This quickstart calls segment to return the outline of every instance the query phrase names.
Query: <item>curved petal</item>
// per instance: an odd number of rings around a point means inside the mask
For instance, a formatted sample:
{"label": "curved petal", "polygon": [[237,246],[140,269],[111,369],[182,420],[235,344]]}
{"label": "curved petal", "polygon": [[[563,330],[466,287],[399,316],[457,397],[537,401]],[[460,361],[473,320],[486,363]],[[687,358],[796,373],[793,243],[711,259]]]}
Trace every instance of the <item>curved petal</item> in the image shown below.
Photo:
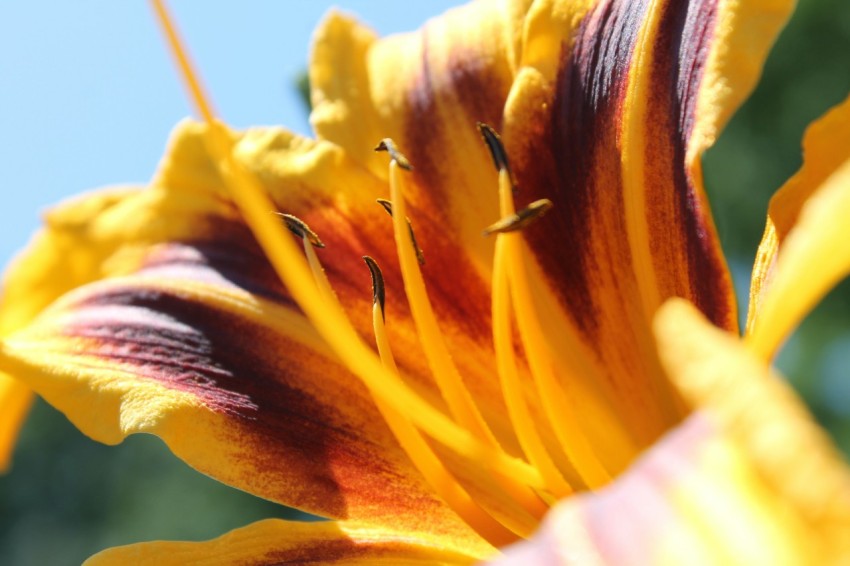
{"label": "curved petal", "polygon": [[765,231],[753,269],[747,327],[748,339],[753,349],[766,358],[771,357],[790,332],[830,289],[850,272],[850,257],[846,244],[848,236],[847,213],[850,208],[850,97],[808,128],[803,143],[804,165],[771,199]]}
{"label": "curved petal", "polygon": [[[572,44],[561,47],[556,74],[528,66],[517,76],[506,110],[504,135],[523,200],[550,199],[556,204],[547,218],[525,232],[541,271],[568,320],[595,351],[624,417],[646,442],[681,416],[681,404],[660,376],[648,328],[654,311],[668,296],[688,297],[720,327],[736,328],[734,295],[703,191],[699,158],[742,97],[752,88],[759,71],[754,62],[761,61],[790,9],[790,2],[770,7],[717,2],[599,2],[582,20]],[[730,47],[740,48],[741,67],[735,66]]]}
{"label": "curved petal", "polygon": [[485,150],[473,126],[477,120],[502,130],[522,204],[546,197],[556,203],[552,213],[524,232],[537,262],[536,274],[552,296],[543,308],[580,337],[628,428],[645,444],[682,416],[681,402],[662,379],[648,329],[655,309],[669,296],[688,297],[719,326],[737,327],[733,290],[704,196],[699,158],[757,80],[761,61],[791,9],[792,1],[766,0],[745,4],[704,1],[581,2],[540,0],[535,2],[476,2],[429,22],[420,32],[377,40],[374,34],[341,15],[331,14],[317,33],[311,69],[314,109],[312,120],[319,137],[336,142],[380,177],[385,166],[366,150],[375,139],[393,136],[414,166],[411,218],[438,219],[460,244],[459,259],[472,265],[469,273],[488,278],[494,244],[479,237],[480,230],[497,219],[496,181]]}
{"label": "curved petal", "polygon": [[698,411],[651,448],[632,468],[605,490],[566,500],[553,509],[535,538],[506,550],[505,556],[490,563],[499,565],[526,564],[636,565],[655,564],[843,564],[850,555],[850,544],[846,535],[850,526],[850,471],[788,387],[735,338],[713,327],[691,304],[679,300],[667,302],[659,312],[655,326],[664,365],[672,379]]}
{"label": "curved petal", "polygon": [[719,422],[723,433],[743,451],[762,484],[803,522],[809,535],[831,553],[841,550],[848,557],[850,550],[846,533],[850,527],[850,471],[827,436],[815,423],[804,405],[782,378],[771,371],[765,363],[750,352],[739,340],[712,327],[685,301],[670,301],[659,313],[656,323],[656,334],[666,370],[687,400]]}
{"label": "curved petal", "polygon": [[[438,501],[393,439],[365,389],[329,351],[289,299],[259,249],[230,204],[202,143],[203,126],[186,124],[179,128],[152,186],[112,200],[108,206],[86,208],[78,203],[52,213],[47,238],[67,238],[75,243],[66,262],[35,256],[58,269],[78,258],[85,277],[107,279],[78,288],[43,312],[37,320],[4,341],[1,367],[30,384],[87,433],[103,442],[116,443],[134,431],[159,434],[176,454],[201,471],[250,492],[321,515],[338,518],[365,517],[394,523],[397,528],[469,536],[471,545],[486,545]],[[258,175],[281,210],[295,213],[319,233],[327,247],[320,253],[337,294],[363,335],[371,335],[369,273],[360,258],[365,252],[386,263],[388,331],[403,369],[423,394],[439,404],[402,297],[391,289],[403,287],[390,259],[396,255],[389,219],[374,200],[386,187],[332,144],[311,142],[278,130],[255,130],[242,135],[236,153]],[[458,328],[456,346],[468,351],[461,364],[477,381],[483,407],[498,396],[485,376],[491,364],[481,339]],[[499,404],[486,410],[499,422]],[[478,324],[456,314],[457,324]]]}
{"label": "curved petal", "polygon": [[268,564],[338,564],[342,565],[373,564],[383,565],[412,564],[470,564],[483,556],[463,545],[463,541],[437,540],[424,536],[412,537],[407,533],[350,522],[325,522],[311,523],[265,520],[237,529],[210,541],[198,542],[172,542],[160,541],[135,544],[102,551],[85,562],[86,566],[133,564],[140,566],[197,564],[225,566],[235,564],[253,565]]}
{"label": "curved petal", "polygon": [[[79,219],[91,216],[106,208],[122,194],[131,189],[111,189],[82,200],[76,200],[65,205],[67,225],[76,225],[76,234],[74,238],[63,237],[62,233],[50,231],[40,234],[30,243],[29,252],[14,259],[3,276],[2,299],[0,306],[0,336],[5,336],[25,325],[45,307],[65,292],[100,276],[91,266],[98,263],[96,248],[89,248],[88,253],[73,252],[75,238],[85,238],[86,226],[79,224]],[[0,373],[0,471],[8,469],[19,431],[32,403],[33,393],[26,384]],[[49,213],[44,220],[49,224],[53,219]],[[62,277],[56,277],[55,273],[61,273]]]}
{"label": "curved petal", "polygon": [[[200,471],[252,493],[320,515],[336,518],[370,518],[413,530],[462,532],[466,529],[434,496],[397,446],[364,388],[335,360],[302,316],[286,305],[258,298],[224,283],[208,283],[229,273],[171,258],[172,265],[154,267],[150,273],[88,286],[58,302],[35,323],[4,341],[3,366],[25,379],[49,402],[67,414],[83,432],[104,443],[119,443],[127,434],[143,432],[159,435],[175,454]],[[171,246],[159,253],[211,261],[196,248]],[[184,271],[180,278],[168,278],[169,271]]]}
{"label": "curved petal", "polygon": [[840,555],[832,555],[833,561],[812,543],[812,535],[786,505],[766,489],[744,453],[707,421],[691,417],[657,444],[624,475],[606,489],[564,501],[552,510],[537,535],[531,540],[506,549],[505,556],[489,563],[502,566],[529,564],[612,566],[693,564],[698,565],[724,564],[735,565],[760,564],[832,564]]}

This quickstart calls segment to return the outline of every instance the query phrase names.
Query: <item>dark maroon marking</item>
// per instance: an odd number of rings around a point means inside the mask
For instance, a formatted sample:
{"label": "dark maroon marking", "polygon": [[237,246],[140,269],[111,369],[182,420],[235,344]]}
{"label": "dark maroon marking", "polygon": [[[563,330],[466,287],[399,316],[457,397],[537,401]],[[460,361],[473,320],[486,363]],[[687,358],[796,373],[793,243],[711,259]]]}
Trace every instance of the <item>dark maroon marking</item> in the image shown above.
{"label": "dark maroon marking", "polygon": [[[429,36],[430,27],[426,25],[421,34],[422,42],[422,67],[418,76],[419,82],[409,91],[407,103],[409,107],[404,126],[405,137],[402,149],[414,166],[414,178],[420,186],[429,189],[425,195],[431,198],[430,206],[441,211],[452,198],[450,192],[453,188],[443,172],[447,163],[458,165],[464,159],[463,155],[447,155],[447,142],[459,132],[477,135],[476,122],[484,122],[500,130],[504,105],[511,86],[510,82],[501,77],[489,61],[481,62],[475,52],[467,49],[459,49],[450,53],[446,69],[432,69],[429,60],[430,43]],[[441,99],[450,100],[464,110],[467,119],[447,125],[439,120],[438,103]],[[435,72],[445,75],[439,86],[435,85],[432,76]]]}
{"label": "dark maroon marking", "polygon": [[666,7],[658,34],[652,84],[669,84],[671,89],[668,108],[675,127],[669,129],[673,168],[672,174],[682,240],[686,243],[691,297],[699,308],[716,325],[726,327],[735,322],[729,297],[734,296],[720,250],[711,235],[713,231],[710,211],[704,209],[685,168],[685,156],[694,125],[697,99],[716,23],[716,0],[696,0],[688,3],[670,2]]}
{"label": "dark maroon marking", "polygon": [[[122,305],[138,309],[139,317],[96,320],[81,318],[64,329],[69,336],[83,339],[79,354],[114,360],[140,376],[174,389],[195,395],[212,410],[227,415],[251,432],[240,437],[251,457],[260,460],[259,466],[286,475],[286,461],[300,461],[299,469],[309,466],[309,477],[304,478],[306,494],[322,494],[321,508],[336,517],[347,517],[345,500],[337,486],[346,479],[339,477],[340,469],[331,467],[329,461],[352,457],[371,461],[372,471],[393,475],[395,470],[379,458],[383,448],[365,446],[356,432],[331,426],[342,419],[334,408],[296,386],[309,378],[321,379],[325,372],[338,372],[339,368],[332,362],[279,335],[272,337],[261,327],[228,313],[166,293],[128,288],[99,296],[97,300],[77,305],[83,313],[88,306]],[[163,315],[189,327],[181,332],[166,326],[150,314]],[[362,448],[373,455],[369,457],[356,452]],[[364,399],[351,398],[351,403],[364,402]],[[293,358],[287,355],[288,351],[298,352]]]}
{"label": "dark maroon marking", "polygon": [[[605,191],[605,199],[613,208],[602,213],[622,225],[621,235],[626,238],[620,183],[620,153],[617,145],[618,113],[625,90],[631,56],[645,8],[644,1],[617,2],[607,1],[598,5],[582,22],[572,51],[563,51],[551,116],[543,116],[539,129],[517,153],[522,157],[514,162],[514,170],[520,189],[518,196],[521,204],[542,198],[549,198],[556,204],[548,216],[526,231],[526,235],[545,272],[549,274],[565,304],[585,333],[592,335],[597,331],[597,315],[592,298],[592,272],[596,263],[613,259],[593,257],[588,238],[592,227],[591,212],[599,207],[600,191]],[[630,256],[615,259],[630,267]],[[606,180],[598,178],[600,171],[608,173]]]}
{"label": "dark maroon marking", "polygon": [[[550,198],[556,205],[548,217],[525,232],[534,250],[580,327],[593,339],[596,329],[592,287],[594,266],[611,261],[630,271],[631,259],[627,243],[618,142],[621,107],[627,86],[629,67],[647,3],[609,0],[598,5],[581,23],[572,52],[564,50],[551,116],[542,116],[535,134],[516,144],[514,171],[520,187],[520,204],[540,198]],[[659,216],[651,220],[680,226],[649,242],[658,263],[674,256],[677,250],[688,257],[687,276],[691,288],[661,290],[691,298],[714,322],[725,326],[731,318],[730,292],[724,262],[711,235],[710,214],[703,207],[684,168],[685,151],[693,128],[696,99],[715,25],[716,9],[713,1],[677,2],[671,0],[663,9],[649,83],[647,157],[648,169],[657,175],[657,187],[648,187],[649,208]],[[611,243],[608,257],[594,257],[588,238],[592,230],[591,211],[607,219],[624,241]]]}
{"label": "dark maroon marking", "polygon": [[[419,82],[409,93],[407,119],[402,149],[415,168],[412,174],[415,183],[422,188],[423,201],[409,204],[409,213],[426,260],[422,270],[437,317],[454,320],[467,335],[483,340],[491,341],[489,291],[489,282],[482,281],[457,242],[453,241],[450,227],[446,225],[447,204],[453,200],[451,179],[444,172],[448,159],[455,168],[462,163],[464,155],[447,155],[448,142],[459,130],[477,137],[476,122],[485,122],[500,129],[504,104],[511,85],[491,67],[492,63],[479,61],[473,51],[460,49],[450,54],[447,69],[431,69],[429,59],[429,25],[421,33],[423,56]],[[446,124],[438,119],[438,99],[453,98],[468,118],[454,124]],[[438,88],[431,79],[434,72],[446,74],[449,79]],[[493,186],[493,203],[498,198],[495,185]],[[481,225],[482,230],[487,224],[486,218]]]}
{"label": "dark maroon marking", "polygon": [[[385,560],[389,557],[395,556],[398,561],[405,561],[411,558],[407,549],[402,545],[392,542],[361,544],[350,539],[341,538],[333,540],[309,542],[287,550],[267,553],[263,557],[253,564],[257,566],[263,565],[280,566],[289,565],[334,564],[342,561],[347,562],[356,557],[367,556],[374,558],[380,557]],[[340,532],[340,537],[345,536]]]}
{"label": "dark maroon marking", "polygon": [[280,302],[291,303],[279,279],[247,227],[241,224],[223,221],[212,236],[196,241],[173,242],[152,248],[137,272],[144,275],[160,275],[165,278],[178,274],[183,269],[208,269],[211,276],[216,274],[233,284],[259,296]]}

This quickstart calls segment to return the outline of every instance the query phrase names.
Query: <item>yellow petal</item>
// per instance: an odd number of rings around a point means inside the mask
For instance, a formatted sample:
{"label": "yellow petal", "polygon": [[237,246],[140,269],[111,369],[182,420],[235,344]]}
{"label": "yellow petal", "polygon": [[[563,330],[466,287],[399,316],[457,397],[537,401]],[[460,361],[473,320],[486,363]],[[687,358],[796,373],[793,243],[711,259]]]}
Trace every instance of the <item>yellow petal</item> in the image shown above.
{"label": "yellow petal", "polygon": [[[759,79],[767,55],[779,33],[790,17],[796,4],[793,0],[750,0],[746,2],[688,2],[688,15],[709,12],[714,28],[710,33],[712,37],[703,39],[702,45],[709,49],[704,62],[703,80],[697,95],[688,158],[690,165],[698,168],[698,156],[714,143],[732,115],[754,89]],[[696,34],[702,34],[707,30],[696,28]]]}
{"label": "yellow petal", "polygon": [[[294,304],[223,193],[222,183],[203,144],[203,126],[187,123],[179,127],[151,187],[110,197],[109,206],[96,206],[83,200],[53,212],[44,240],[68,240],[65,257],[38,246],[25,259],[45,265],[29,279],[48,282],[71,261],[80,263],[79,284],[104,276],[69,293],[22,330],[6,338],[0,366],[32,386],[88,434],[104,442],[116,443],[132,432],[159,434],[176,454],[204,473],[256,494],[324,516],[381,518],[419,530],[464,532],[483,545],[436,497],[397,446],[364,388],[321,341]],[[388,335],[398,353],[399,365],[419,393],[438,406],[442,404],[417,341],[396,262],[391,220],[373,199],[384,195],[385,185],[331,143],[307,141],[277,129],[256,129],[239,135],[236,155],[259,177],[281,211],[293,212],[319,234],[327,248],[319,250],[329,280],[361,335],[371,334],[372,295],[368,288],[369,275],[360,258],[367,253],[383,264],[387,288]],[[464,372],[477,401],[500,436],[512,440],[493,373],[486,294],[441,277],[431,294]],[[454,248],[449,244],[429,251],[436,264],[448,262]],[[505,507],[496,495],[478,497],[483,507]]]}
{"label": "yellow petal", "polygon": [[694,565],[792,565],[840,563],[841,554],[826,554],[817,544],[816,537],[790,507],[765,485],[747,453],[701,414],[690,418],[651,448],[640,460],[612,485],[598,492],[568,499],[553,508],[540,530],[533,539],[505,550],[505,556],[490,563],[494,566],[538,564],[597,566]]}
{"label": "yellow petal", "polygon": [[551,510],[535,538],[507,549],[503,558],[492,561],[492,565],[536,564],[607,565],[690,564],[771,565],[846,564],[850,554],[850,470],[788,386],[735,337],[714,327],[689,302],[672,299],[659,310],[655,328],[664,368],[697,412],[648,450],[627,472],[602,491],[567,499]]}
{"label": "yellow petal", "polygon": [[[331,14],[317,32],[311,67],[314,109],[312,121],[320,138],[334,141],[377,176],[386,176],[384,162],[367,150],[378,138],[393,137],[413,165],[409,213],[413,221],[440,228],[420,239],[425,250],[443,247],[446,233],[460,246],[452,265],[464,267],[459,281],[489,281],[493,244],[478,233],[497,219],[494,172],[473,123],[487,122],[501,131],[518,185],[518,205],[547,197],[555,203],[552,214],[524,231],[534,260],[532,269],[551,336],[571,332],[577,345],[563,356],[586,361],[562,368],[558,376],[563,383],[583,379],[598,385],[639,445],[647,445],[683,415],[682,403],[662,378],[649,329],[655,309],[670,295],[689,298],[718,325],[732,329],[738,325],[734,295],[703,191],[699,158],[758,77],[760,64],[792,6],[788,0],[748,4],[717,2],[475,2],[429,22],[421,31],[382,39],[345,16]],[[612,447],[603,458],[617,471],[635,454]],[[590,438],[605,453],[605,438]],[[591,405],[578,394],[577,410]]]}
{"label": "yellow petal", "polygon": [[[417,226],[423,222],[434,222],[450,233],[464,252],[454,262],[471,261],[471,274],[489,282],[489,268],[492,257],[492,242],[481,237],[481,231],[497,216],[496,174],[475,126],[477,121],[499,124],[512,77],[509,55],[520,21],[510,20],[499,3],[482,2],[460,7],[431,22],[419,32],[392,36],[378,42],[373,34],[349,18],[335,13],[329,15],[316,33],[310,72],[314,111],[310,118],[318,137],[337,143],[375,174],[386,178],[386,159],[370,150],[380,138],[393,138],[414,167],[408,214]],[[432,247],[424,237],[423,250]]]}
{"label": "yellow petal", "polygon": [[[729,88],[749,90],[759,74],[755,62],[761,62],[791,6],[745,7],[738,3],[600,2],[576,23],[567,8],[535,11],[527,30],[541,29],[540,49],[559,59],[556,74],[537,64],[518,69],[505,109],[503,135],[523,202],[547,198],[555,203],[552,213],[524,232],[545,282],[551,289],[562,314],[605,365],[598,370],[612,386],[611,394],[629,427],[645,444],[682,415],[677,396],[659,376],[649,329],[654,310],[669,296],[688,297],[719,326],[736,328],[736,309],[731,284],[704,195],[699,157],[713,140],[706,132],[717,132],[744,94],[727,94]],[[559,17],[578,25],[570,39],[560,42],[560,50],[542,47],[556,43],[545,32],[565,25]],[[736,68],[728,51],[734,44],[742,65]],[[749,38],[754,28],[760,28],[758,39]],[[526,44],[536,45],[530,34]]]}
{"label": "yellow petal", "polygon": [[[416,532],[446,533],[459,537],[465,533],[471,545],[484,544],[439,501],[411,465],[384,424],[369,395],[327,349],[300,313],[274,300],[261,299],[231,285],[208,283],[224,274],[174,261],[171,266],[158,265],[152,272],[85,287],[61,300],[29,327],[5,339],[1,362],[4,369],[20,377],[93,439],[114,445],[129,434],[143,432],[160,436],[176,455],[203,473],[257,495],[327,517],[365,518]],[[168,271],[185,273],[181,278],[166,278]]]}
{"label": "yellow petal", "polygon": [[[2,302],[0,306],[0,336],[4,336],[25,325],[41,310],[66,291],[100,276],[100,271],[93,270],[91,266],[99,263],[98,252],[89,248],[88,253],[76,253],[74,243],[79,238],[84,239],[88,236],[87,227],[81,219],[90,217],[108,209],[126,190],[114,189],[83,199],[77,199],[66,204],[67,215],[65,221],[76,236],[68,237],[60,230],[39,234],[29,245],[30,252],[15,258],[3,276]],[[0,472],[8,469],[19,431],[34,399],[30,389],[26,384],[0,373]],[[49,212],[44,220],[48,223],[52,223],[55,219]]]}
{"label": "yellow petal", "polygon": [[760,355],[770,359],[788,335],[825,294],[850,272],[850,252],[846,243],[848,235],[847,213],[850,209],[850,97],[808,128],[803,142],[804,164],[800,171],[785,184],[771,200],[766,227],[753,270],[747,331],[749,344]]}
{"label": "yellow petal", "polygon": [[237,529],[210,541],[198,542],[174,542],[160,541],[135,544],[102,551],[85,562],[86,566],[135,564],[139,566],[199,564],[229,566],[235,564],[300,564],[379,565],[470,564],[483,556],[459,541],[411,535],[388,528],[377,528],[354,522],[329,522],[305,523],[276,520],[265,520]]}
{"label": "yellow petal", "polygon": [[846,534],[850,526],[850,472],[826,435],[813,421],[805,407],[785,382],[749,351],[735,338],[712,327],[684,301],[670,301],[659,313],[656,328],[660,351],[668,373],[688,401],[720,422],[723,433],[739,446],[769,493],[788,507],[805,527],[806,536],[817,542],[817,546],[832,557],[838,552],[850,552],[850,546]]}

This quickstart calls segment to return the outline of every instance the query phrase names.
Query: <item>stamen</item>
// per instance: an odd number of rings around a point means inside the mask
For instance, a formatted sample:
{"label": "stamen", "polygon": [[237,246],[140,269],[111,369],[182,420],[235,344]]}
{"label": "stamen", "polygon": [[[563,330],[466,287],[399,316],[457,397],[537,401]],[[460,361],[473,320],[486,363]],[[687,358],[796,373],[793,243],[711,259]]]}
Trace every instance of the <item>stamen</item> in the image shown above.
{"label": "stamen", "polygon": [[367,265],[370,271],[372,281],[373,297],[373,304],[378,304],[380,307],[383,320],[385,321],[385,290],[384,281],[381,270],[374,259],[369,256],[363,256],[363,259]]}
{"label": "stamen", "polygon": [[[509,531],[476,503],[466,490],[462,487],[431,448],[419,432],[402,413],[375,397],[378,408],[396,438],[415,466],[440,497],[465,521],[477,532],[492,544],[499,546],[515,541],[516,535],[527,537],[529,533]],[[384,306],[384,283],[381,271],[374,259],[368,256],[362,257],[369,268],[373,285],[373,302],[372,321],[376,343],[380,358],[385,368],[395,376],[399,375],[386,332]]]}
{"label": "stamen", "polygon": [[485,123],[477,122],[476,124],[489,150],[494,163],[496,171],[504,170],[508,171],[514,190],[516,186],[513,175],[510,168],[506,152],[500,136],[492,127]]}
{"label": "stamen", "polygon": [[[503,243],[507,261],[512,265],[508,271],[510,289],[524,347],[526,351],[531,371],[547,416],[563,449],[573,466],[590,487],[598,487],[608,482],[612,477],[597,456],[582,429],[576,409],[579,405],[576,399],[570,399],[554,374],[554,360],[546,336],[541,327],[528,283],[526,267],[522,253],[521,235],[514,233],[499,233],[498,237]],[[486,137],[489,147],[496,147],[497,151],[493,152],[494,162],[503,165],[499,170],[499,190],[500,210],[503,218],[511,218],[517,215],[515,211],[512,192],[515,185],[507,167],[507,156],[498,137]],[[566,385],[580,386],[584,381],[580,378]]]}
{"label": "stamen", "polygon": [[[493,446],[499,445],[474,403],[447,349],[433,311],[417,261],[413,261],[408,246],[397,245],[398,256],[409,304],[429,364],[454,418],[464,427]],[[390,187],[394,211],[392,218],[397,242],[404,240],[404,211],[405,205],[400,189],[401,182],[397,173],[400,163],[393,157],[389,167]],[[385,147],[394,147],[391,141],[385,140],[380,143]]]}
{"label": "stamen", "polygon": [[[547,417],[572,464],[590,487],[599,487],[612,479],[599,460],[583,432],[577,417],[576,403],[568,398],[555,376],[553,369],[554,361],[535,315],[533,301],[529,296],[524,263],[522,258],[518,239],[521,235],[514,233],[502,233],[497,238],[504,240],[505,254],[512,267],[508,269],[511,292],[521,335],[533,376]],[[500,193],[507,192],[511,207],[503,206],[502,215],[509,216],[513,204],[508,176],[504,170],[499,175]]]}
{"label": "stamen", "polygon": [[161,25],[172,54],[176,61],[181,78],[185,81],[186,86],[190,92],[190,99],[195,105],[199,113],[205,122],[212,124],[215,120],[215,114],[212,105],[201,84],[199,76],[195,71],[188,55],[188,51],[184,48],[163,0],[152,0],[153,7],[158,21]]}
{"label": "stamen", "polygon": [[[389,165],[389,182],[394,212],[392,216],[398,256],[409,305],[430,369],[451,413],[461,426],[483,441],[496,448],[500,448],[498,442],[479,412],[456,367],[447,348],[428,297],[421,271],[410,246],[403,245],[405,228],[405,203],[401,188],[404,182],[398,171],[400,166],[394,158]],[[496,479],[515,501],[522,505],[533,517],[541,517],[547,508],[534,493],[506,477],[497,474]]]}
{"label": "stamen", "polygon": [[312,231],[306,223],[293,215],[285,213],[276,212],[275,214],[284,219],[286,225],[291,232],[297,236],[307,239],[313,246],[320,248],[326,247],[313,230]]}
{"label": "stamen", "polygon": [[[409,230],[411,241],[415,251],[418,262],[420,266],[425,264],[424,252],[422,250],[419,246],[416,239],[412,224],[409,218],[405,217]],[[384,209],[392,218],[393,213],[392,202],[386,199],[379,198],[376,200]]]}
{"label": "stamen", "polygon": [[496,354],[497,367],[508,413],[519,443],[530,462],[539,469],[549,491],[558,498],[562,498],[572,493],[572,489],[551,458],[534,425],[534,419],[530,413],[525,401],[525,397],[517,367],[511,330],[510,300],[503,239],[497,239],[494,258],[492,288],[492,316],[494,347]]}
{"label": "stamen", "polygon": [[273,267],[293,298],[320,334],[348,368],[360,378],[373,395],[403,411],[419,429],[464,458],[480,462],[499,474],[535,488],[543,488],[543,482],[538,471],[526,463],[511,457],[476,438],[471,432],[456,424],[388,372],[374,353],[361,339],[338,303],[325,301],[317,291],[307,263],[279,225],[267,212],[276,208],[265,193],[260,183],[233,155],[233,139],[223,125],[216,120],[192,68],[161,0],[151,0],[170,46],[198,110],[208,125],[207,135],[208,149],[213,159],[220,164],[220,171],[229,187],[231,196]]}
{"label": "stamen", "polygon": [[505,233],[520,230],[525,228],[533,222],[541,217],[552,208],[553,204],[550,200],[544,198],[531,203],[526,207],[514,213],[503,218],[490,226],[483,231],[483,235],[487,236],[493,233]]}
{"label": "stamen", "polygon": [[385,151],[389,153],[392,160],[398,164],[398,166],[407,171],[412,171],[413,167],[404,155],[398,150],[393,141],[389,138],[382,139],[373,150],[377,151]]}

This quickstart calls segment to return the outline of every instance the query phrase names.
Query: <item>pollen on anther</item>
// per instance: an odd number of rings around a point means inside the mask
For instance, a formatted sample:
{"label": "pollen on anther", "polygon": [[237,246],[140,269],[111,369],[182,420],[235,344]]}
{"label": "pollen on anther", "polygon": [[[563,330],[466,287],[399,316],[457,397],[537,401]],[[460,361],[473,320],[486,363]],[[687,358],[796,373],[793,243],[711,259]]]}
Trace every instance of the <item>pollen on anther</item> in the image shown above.
{"label": "pollen on anther", "polygon": [[290,231],[297,236],[310,242],[311,245],[318,248],[324,248],[325,246],[318,236],[305,222],[293,215],[286,213],[282,213],[276,212],[275,214],[282,218]]}
{"label": "pollen on anther", "polygon": [[492,127],[485,123],[481,122],[477,122],[478,129],[490,153],[494,163],[495,168],[500,171],[506,170],[510,178],[512,187],[516,188],[516,183],[509,165],[507,153],[501,140],[501,136]]}
{"label": "pollen on anther", "polygon": [[[411,241],[415,251],[418,263],[421,265],[425,264],[424,252],[419,246],[416,239],[412,224],[409,218],[406,218]],[[392,217],[393,213],[392,201],[383,198],[379,198],[375,201],[381,205],[388,214]]]}
{"label": "pollen on anther", "polygon": [[407,159],[398,149],[391,138],[385,138],[380,141],[374,149],[376,151],[384,151],[388,152],[393,160],[397,162],[398,166],[407,171],[412,171],[413,167]]}
{"label": "pollen on anther", "polygon": [[495,233],[501,233],[514,231],[524,229],[533,222],[541,217],[552,208],[553,204],[551,200],[547,199],[539,199],[513,214],[499,220],[485,229],[482,233],[486,236]]}
{"label": "pollen on anther", "polygon": [[372,281],[373,299],[373,304],[379,304],[381,309],[382,318],[385,320],[385,287],[382,273],[376,261],[369,256],[362,256],[370,271]]}

